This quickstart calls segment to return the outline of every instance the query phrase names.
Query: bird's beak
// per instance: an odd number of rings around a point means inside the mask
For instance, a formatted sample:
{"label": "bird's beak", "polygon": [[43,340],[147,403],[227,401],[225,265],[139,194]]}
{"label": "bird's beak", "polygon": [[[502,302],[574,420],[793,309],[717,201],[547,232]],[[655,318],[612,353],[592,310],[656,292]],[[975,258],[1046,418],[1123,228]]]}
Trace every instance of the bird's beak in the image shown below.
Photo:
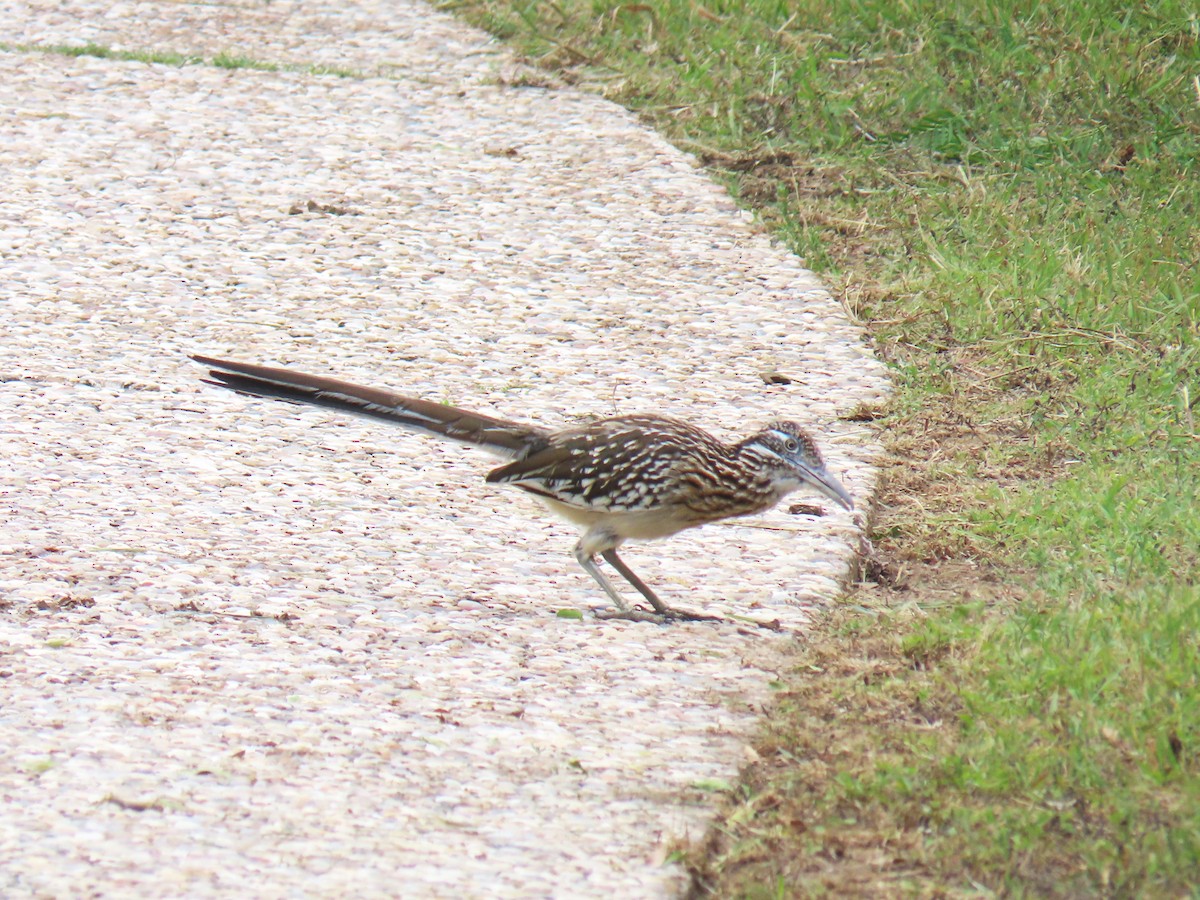
{"label": "bird's beak", "polygon": [[821,469],[806,469],[808,483],[815,489],[843,506],[848,510],[854,510],[853,500],[848,492],[838,479],[828,474],[822,467]]}

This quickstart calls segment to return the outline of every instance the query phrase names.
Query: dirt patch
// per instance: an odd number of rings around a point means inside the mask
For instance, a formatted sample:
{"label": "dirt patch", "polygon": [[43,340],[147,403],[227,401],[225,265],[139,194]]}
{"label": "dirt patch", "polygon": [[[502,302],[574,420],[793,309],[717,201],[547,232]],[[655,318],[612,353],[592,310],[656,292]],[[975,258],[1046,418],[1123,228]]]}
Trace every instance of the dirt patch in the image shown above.
{"label": "dirt patch", "polygon": [[[995,391],[1023,389],[1001,383],[970,347],[952,347],[951,390],[902,415],[893,410],[855,409],[848,418],[876,422],[887,450],[872,516],[871,540],[864,548],[858,577],[838,607],[828,612],[793,650],[787,682],[756,746],[758,758],[743,771],[741,784],[703,844],[684,853],[693,879],[690,898],[755,896],[765,885],[785,886],[791,895],[826,895],[839,897],[946,896],[944,874],[924,849],[929,820],[919,804],[871,794],[868,786],[879,771],[912,766],[914,748],[939,759],[953,753],[964,705],[942,673],[970,657],[974,648],[925,622],[945,610],[1002,608],[1024,601],[1030,574],[998,565],[994,546],[981,544],[969,522],[987,481],[1012,489],[1028,479],[1057,477],[1059,449],[1034,446],[1028,424],[1015,418],[988,417],[986,411]],[[909,356],[918,350],[892,343],[880,355]]]}
{"label": "dirt patch", "polygon": [[[883,767],[906,768],[914,745],[933,755],[952,750],[962,709],[961,700],[935,672],[950,658],[971,652],[950,639],[912,639],[927,609],[973,603],[1010,604],[1023,599],[1010,571],[1001,575],[983,562],[965,558],[915,559],[895,550],[877,550],[866,562],[865,579],[816,625],[790,661],[789,688],[778,695],[776,713],[768,719],[756,748],[759,759],[744,769],[738,795],[731,797],[704,843],[685,854],[693,880],[689,898],[757,896],[751,892],[765,885],[786,885],[790,896],[827,894],[835,897],[944,896],[935,861],[927,861],[924,845],[925,823],[920,805],[906,806],[856,792],[856,783],[866,784]],[[883,515],[878,527],[887,529],[890,516]]]}

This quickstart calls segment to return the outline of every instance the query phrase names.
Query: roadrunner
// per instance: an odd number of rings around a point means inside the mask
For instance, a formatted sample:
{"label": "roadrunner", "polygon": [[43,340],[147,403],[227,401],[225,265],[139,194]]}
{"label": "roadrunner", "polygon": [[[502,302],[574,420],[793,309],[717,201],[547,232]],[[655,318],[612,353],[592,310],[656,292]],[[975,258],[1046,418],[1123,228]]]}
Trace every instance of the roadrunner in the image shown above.
{"label": "roadrunner", "polygon": [[[580,566],[600,585],[618,609],[597,616],[648,621],[720,619],[669,607],[618,557],[617,550],[626,540],[659,538],[714,521],[763,512],[797,489],[810,487],[852,510],[853,500],[838,480],[827,473],[823,460],[810,434],[792,421],[779,420],[737,443],[727,444],[681,420],[649,414],[622,415],[555,430],[505,420],[388,391],[283,369],[196,356],[191,358],[210,369],[208,382],[247,395],[318,406],[378,419],[482,449],[510,461],[487,474],[487,483],[511,484],[538,497],[548,508],[584,529],[573,553]],[[599,555],[650,603],[653,612],[630,607],[597,564]]]}

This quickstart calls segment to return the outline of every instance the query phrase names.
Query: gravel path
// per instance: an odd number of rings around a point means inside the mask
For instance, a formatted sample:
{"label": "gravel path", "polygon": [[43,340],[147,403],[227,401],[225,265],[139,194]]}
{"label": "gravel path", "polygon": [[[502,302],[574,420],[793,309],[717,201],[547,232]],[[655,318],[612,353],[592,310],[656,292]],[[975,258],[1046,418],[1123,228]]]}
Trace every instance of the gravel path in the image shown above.
{"label": "gravel path", "polygon": [[[616,411],[670,411],[732,437],[777,414],[813,423],[831,464],[865,507],[874,479],[868,434],[836,416],[887,391],[881,368],[814,276],[753,228],[692,162],[616,107],[586,94],[504,86],[508,58],[483,35],[423,6],[401,2],[184,4],[0,1],[0,325],[0,747],[0,895],[17,896],[496,897],[647,897],[677,894],[685,877],[664,860],[676,840],[702,836],[716,799],[705,787],[737,777],[783,638],[730,625],[656,625],[557,618],[556,608],[592,609],[606,600],[569,554],[577,535],[522,494],[481,483],[491,458],[371,423],[236,397],[201,385],[188,351],[293,365],[549,425]],[[780,621],[794,634],[844,579],[862,522],[839,510],[821,518],[790,514],[785,506],[767,515],[631,547],[625,557],[672,604]],[[238,55],[285,66],[277,71],[78,58],[32,48],[92,43],[136,51]],[[353,70],[348,77],[314,74],[312,65]],[[788,374],[790,385],[765,385],[766,370]]]}

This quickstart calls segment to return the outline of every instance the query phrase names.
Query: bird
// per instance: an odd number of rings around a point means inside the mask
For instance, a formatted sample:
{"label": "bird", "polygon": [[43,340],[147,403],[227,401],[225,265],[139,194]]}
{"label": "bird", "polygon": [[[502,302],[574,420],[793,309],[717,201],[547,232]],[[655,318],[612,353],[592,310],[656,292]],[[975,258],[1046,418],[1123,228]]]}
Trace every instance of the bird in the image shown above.
{"label": "bird", "polygon": [[[486,483],[513,486],[535,496],[555,513],[583,529],[573,552],[576,560],[613,602],[615,609],[596,611],[597,618],[655,622],[723,620],[715,616],[669,607],[616,553],[626,541],[660,538],[711,522],[765,512],[798,488],[812,489],[852,511],[854,500],[839,480],[829,473],[812,435],[792,420],[775,420],[736,443],[728,443],[681,419],[655,414],[623,414],[554,429],[498,418],[381,389],[287,369],[194,355],[190,358],[209,369],[205,382],[248,396],[310,405],[380,420],[484,450],[507,461],[487,474]],[[651,610],[630,606],[597,562],[602,558],[649,603]]]}

